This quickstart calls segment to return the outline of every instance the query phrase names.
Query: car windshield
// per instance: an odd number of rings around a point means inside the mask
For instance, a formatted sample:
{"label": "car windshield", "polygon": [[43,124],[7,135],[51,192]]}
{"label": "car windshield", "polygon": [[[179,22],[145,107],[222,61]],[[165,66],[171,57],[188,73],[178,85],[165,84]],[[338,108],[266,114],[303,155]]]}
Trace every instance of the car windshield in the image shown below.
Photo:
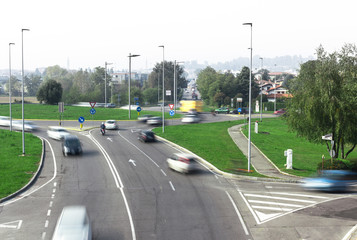
{"label": "car windshield", "polygon": [[79,140],[74,138],[72,139],[66,139],[66,143],[67,145],[75,147],[80,145]]}

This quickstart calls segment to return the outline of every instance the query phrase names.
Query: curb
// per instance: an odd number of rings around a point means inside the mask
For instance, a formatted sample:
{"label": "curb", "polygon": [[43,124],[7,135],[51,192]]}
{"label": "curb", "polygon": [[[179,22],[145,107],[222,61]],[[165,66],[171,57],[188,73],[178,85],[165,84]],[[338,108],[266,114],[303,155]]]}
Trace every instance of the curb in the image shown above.
{"label": "curb", "polygon": [[36,172],[27,184],[19,190],[1,199],[0,198],[0,203],[3,203],[8,200],[12,198],[13,198],[29,189],[38,177],[43,167],[44,160],[45,158],[45,143],[43,139],[41,138],[40,138],[42,142],[42,151],[41,160],[38,168]]}
{"label": "curb", "polygon": [[298,183],[300,182],[296,180],[282,179],[267,178],[259,177],[255,177],[240,175],[225,172],[217,168],[206,160],[185,148],[170,141],[166,139],[156,135],[156,136],[159,140],[164,142],[187,153],[191,154],[196,157],[199,162],[205,166],[210,170],[216,174],[219,174],[225,177],[233,179],[240,179],[256,181],[273,182],[281,182],[294,183]]}

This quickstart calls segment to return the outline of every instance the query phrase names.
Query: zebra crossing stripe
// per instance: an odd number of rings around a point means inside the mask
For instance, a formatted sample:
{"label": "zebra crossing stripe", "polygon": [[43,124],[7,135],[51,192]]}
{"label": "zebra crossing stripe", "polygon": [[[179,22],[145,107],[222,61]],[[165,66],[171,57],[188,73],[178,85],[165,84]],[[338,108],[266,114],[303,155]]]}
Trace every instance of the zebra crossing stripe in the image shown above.
{"label": "zebra crossing stripe", "polygon": [[281,200],[292,201],[308,203],[316,203],[316,201],[307,200],[299,199],[288,198],[280,197],[276,197],[264,195],[252,194],[243,194],[246,196],[250,197],[263,198],[272,199]]}

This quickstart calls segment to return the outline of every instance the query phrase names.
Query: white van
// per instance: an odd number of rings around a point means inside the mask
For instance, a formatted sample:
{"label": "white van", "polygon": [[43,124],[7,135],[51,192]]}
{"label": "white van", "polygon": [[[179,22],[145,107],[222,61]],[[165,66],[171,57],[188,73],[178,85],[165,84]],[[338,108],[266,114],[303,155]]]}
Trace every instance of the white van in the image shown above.
{"label": "white van", "polygon": [[87,214],[86,207],[78,205],[79,206],[68,206],[64,207],[60,216],[58,219],[54,233],[51,240],[73,239],[84,240],[92,240],[91,225]]}

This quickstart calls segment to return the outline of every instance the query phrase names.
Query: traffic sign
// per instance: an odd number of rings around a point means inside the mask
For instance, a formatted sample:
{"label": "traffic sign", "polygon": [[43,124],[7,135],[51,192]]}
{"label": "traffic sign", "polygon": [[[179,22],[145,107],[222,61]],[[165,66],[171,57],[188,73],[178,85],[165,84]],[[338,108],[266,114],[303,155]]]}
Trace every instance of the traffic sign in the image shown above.
{"label": "traffic sign", "polygon": [[90,112],[93,116],[96,112],[96,111],[93,107],[90,111]]}
{"label": "traffic sign", "polygon": [[90,105],[93,109],[96,104],[96,102],[89,102]]}
{"label": "traffic sign", "polygon": [[243,110],[240,108],[239,107],[237,111],[240,112]]}
{"label": "traffic sign", "polygon": [[141,107],[137,107],[136,111],[137,109],[137,112],[140,112],[142,110]]}
{"label": "traffic sign", "polygon": [[136,105],[139,105],[139,102],[136,102]]}
{"label": "traffic sign", "polygon": [[172,111],[174,107],[174,104],[169,104],[169,107]]}
{"label": "traffic sign", "polygon": [[81,123],[83,123],[85,121],[84,117],[79,117],[78,121]]}
{"label": "traffic sign", "polygon": [[171,115],[169,116],[174,116],[175,112],[176,111],[170,110],[169,114]]}

